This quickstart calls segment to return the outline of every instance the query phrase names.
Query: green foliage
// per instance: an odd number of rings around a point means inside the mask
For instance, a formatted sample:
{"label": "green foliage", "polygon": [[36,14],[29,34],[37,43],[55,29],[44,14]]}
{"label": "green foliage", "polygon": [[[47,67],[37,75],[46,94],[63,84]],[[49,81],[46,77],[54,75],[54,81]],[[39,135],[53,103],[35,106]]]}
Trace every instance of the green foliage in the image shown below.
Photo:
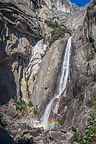
{"label": "green foliage", "polygon": [[96,144],[96,94],[95,94],[92,99],[88,100],[86,103],[87,106],[92,107],[93,107],[94,113],[91,114],[89,119],[88,120],[88,121],[83,133],[79,134],[78,132],[77,134],[77,129],[76,131],[74,127],[72,127],[72,132],[73,130],[74,134],[71,138],[70,141],[72,143],[77,142],[81,144]]}
{"label": "green foliage", "polygon": [[[49,41],[49,47],[57,40],[60,38],[58,35],[57,36],[51,37]],[[65,36],[60,37],[63,38]]]}
{"label": "green foliage", "polygon": [[29,107],[32,107],[33,105],[32,101],[30,100],[28,104]]}
{"label": "green foliage", "polygon": [[77,97],[79,102],[81,101],[81,103],[84,99],[84,95],[81,93],[79,93]]}
{"label": "green foliage", "polygon": [[70,29],[69,31],[65,26],[60,26],[59,24],[58,28],[54,29],[51,33],[51,37],[49,41],[49,46],[51,46],[54,42],[60,38],[63,38],[65,35],[65,33],[69,33],[71,35]]}
{"label": "green foliage", "polygon": [[92,107],[93,103],[92,105],[92,100],[89,99],[86,103],[86,104],[88,107]]}
{"label": "green foliage", "polygon": [[95,71],[92,75],[91,81],[92,80],[94,82],[96,82],[96,73]]}
{"label": "green foliage", "polygon": [[88,100],[86,103],[87,106],[92,107],[93,107],[94,111],[95,112],[91,114],[89,119],[88,120],[88,121],[83,133],[80,134],[78,133],[77,132],[73,126],[72,129],[74,131],[74,135],[71,137],[70,142],[72,143],[77,142],[81,144],[96,144],[96,94],[95,94],[92,99]]}
{"label": "green foliage", "polygon": [[24,111],[22,111],[22,116],[24,116]]}
{"label": "green foliage", "polygon": [[66,35],[64,34],[67,33],[71,35],[71,31],[67,29],[68,28],[64,25],[63,24],[59,25],[57,21],[53,22],[51,21],[45,20],[45,23],[50,27],[54,29],[51,33],[51,37],[49,41],[49,47],[57,40],[60,38],[62,38]]}
{"label": "green foliage", "polygon": [[16,105],[16,110],[23,111],[21,110],[25,110],[26,104],[24,100],[21,100],[17,102]]}
{"label": "green foliage", "polygon": [[89,43],[86,47],[87,50],[90,50],[87,60],[89,61],[93,59],[95,56],[95,50],[93,46]]}
{"label": "green foliage", "polygon": [[38,107],[37,106],[33,108],[33,112],[35,116],[36,115],[38,111]]}
{"label": "green foliage", "polygon": [[92,99],[88,100],[86,103],[87,106],[92,107],[92,105],[94,109],[96,112],[96,94],[95,94]]}
{"label": "green foliage", "polygon": [[64,36],[63,37],[66,35],[65,34],[65,33],[69,33],[70,35],[70,31],[64,27],[60,27],[56,29],[54,29],[51,33],[51,35],[52,37],[58,35],[60,37]]}
{"label": "green foliage", "polygon": [[59,25],[57,21],[53,22],[51,21],[45,20],[45,22],[47,25],[48,26],[52,28],[57,28]]}
{"label": "green foliage", "polygon": [[0,12],[0,16],[3,16],[3,14],[4,13]]}
{"label": "green foliage", "polygon": [[[93,144],[93,143],[95,144],[96,143],[96,115],[95,114],[92,114],[92,116],[90,116],[90,118],[88,119],[88,124],[86,125],[84,133],[80,135],[80,143],[84,143],[84,144]],[[95,142],[95,143],[94,142]]]}
{"label": "green foliage", "polygon": [[24,100],[20,100],[22,105],[23,103],[25,105],[26,104]]}
{"label": "green foliage", "polygon": [[21,111],[22,110],[22,106],[18,104],[16,106],[16,110],[20,110]]}
{"label": "green foliage", "polygon": [[7,126],[7,122],[5,120],[2,112],[0,112],[0,124],[2,127],[6,127]]}
{"label": "green foliage", "polygon": [[17,103],[17,98],[18,97],[14,96],[14,103]]}
{"label": "green foliage", "polygon": [[77,131],[76,127],[72,126],[72,130],[73,132],[77,132]]}
{"label": "green foliage", "polygon": [[84,95],[82,94],[80,94],[78,98],[79,98],[79,101],[83,101],[84,99]]}
{"label": "green foliage", "polygon": [[38,73],[34,74],[32,77],[32,80],[35,81],[37,74]]}
{"label": "green foliage", "polygon": [[75,133],[74,134],[71,138],[70,141],[71,143],[75,142],[79,142],[79,134],[77,132]]}
{"label": "green foliage", "polygon": [[92,114],[88,120],[88,123],[85,128],[83,134],[82,132],[81,134],[77,133],[77,130],[71,138],[70,141],[71,143],[75,142],[79,142],[81,144],[95,144],[96,142],[96,114]]}

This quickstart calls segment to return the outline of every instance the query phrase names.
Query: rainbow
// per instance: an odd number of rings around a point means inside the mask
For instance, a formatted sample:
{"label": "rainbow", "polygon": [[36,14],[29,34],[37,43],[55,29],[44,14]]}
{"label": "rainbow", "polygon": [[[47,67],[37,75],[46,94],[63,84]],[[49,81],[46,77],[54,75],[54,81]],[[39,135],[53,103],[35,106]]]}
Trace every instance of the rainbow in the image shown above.
{"label": "rainbow", "polygon": [[51,122],[50,124],[50,122],[47,124],[48,125],[43,128],[46,130],[50,130],[54,128],[56,123],[57,122]]}

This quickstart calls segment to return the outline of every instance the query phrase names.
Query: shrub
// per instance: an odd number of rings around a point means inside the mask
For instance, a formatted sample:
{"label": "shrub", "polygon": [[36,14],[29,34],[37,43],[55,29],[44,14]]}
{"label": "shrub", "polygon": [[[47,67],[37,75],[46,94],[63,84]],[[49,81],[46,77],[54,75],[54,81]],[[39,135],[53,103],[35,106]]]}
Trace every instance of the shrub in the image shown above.
{"label": "shrub", "polygon": [[22,105],[23,103],[25,105],[26,104],[24,100],[20,100]]}
{"label": "shrub", "polygon": [[45,22],[47,25],[48,26],[52,28],[57,28],[59,25],[57,21],[53,22],[48,20],[45,20]]}
{"label": "shrub", "polygon": [[77,97],[79,101],[79,102],[84,100],[84,95],[81,93],[79,93]]}
{"label": "shrub", "polygon": [[49,41],[49,47],[57,40],[60,38],[63,38],[65,35],[65,33],[69,33],[71,36],[71,31],[66,28],[66,26],[60,25],[58,27],[54,29],[51,33],[51,37]]}
{"label": "shrub", "polygon": [[0,16],[3,17],[3,13],[1,12],[0,11]]}
{"label": "shrub", "polygon": [[96,81],[96,72],[95,72],[92,74],[92,78],[95,83]]}
{"label": "shrub", "polygon": [[22,111],[22,116],[24,116],[24,111]]}
{"label": "shrub", "polygon": [[96,112],[96,94],[95,94],[92,99],[88,100],[86,103],[87,106],[92,107],[92,105],[94,109]]}
{"label": "shrub", "polygon": [[32,76],[32,80],[35,81],[37,74],[35,74]]}
{"label": "shrub", "polygon": [[6,127],[7,126],[7,122],[5,120],[2,112],[0,112],[0,124],[2,127]]}
{"label": "shrub", "polygon": [[[96,114],[92,114],[88,120],[88,123],[85,128],[84,133],[80,135],[80,143],[88,144],[95,144],[96,143],[96,134],[95,136],[96,132],[96,123],[95,125],[96,121]],[[94,116],[93,117],[93,115],[94,115]],[[95,143],[94,143],[94,142],[95,142]]]}
{"label": "shrub", "polygon": [[86,103],[86,104],[88,107],[92,107],[93,103],[92,105],[92,100],[89,99]]}
{"label": "shrub", "polygon": [[22,106],[18,104],[16,106],[16,110],[20,110],[21,111],[22,110]]}
{"label": "shrub", "polygon": [[19,111],[25,110],[25,108],[26,104],[24,100],[21,100],[17,102],[16,105],[16,110],[21,110]]}
{"label": "shrub", "polygon": [[96,114],[93,113],[88,120],[88,123],[85,128],[83,133],[80,134],[76,132],[74,134],[71,138],[70,141],[71,143],[75,142],[79,142],[81,144],[95,144],[96,142]]}
{"label": "shrub", "polygon": [[28,104],[29,107],[32,107],[33,105],[32,101],[30,100]]}
{"label": "shrub", "polygon": [[58,35],[57,36],[51,37],[49,41],[49,47],[57,40],[60,38]]}
{"label": "shrub", "polygon": [[37,106],[33,108],[33,112],[35,116],[36,115],[38,111],[38,110]]}
{"label": "shrub", "polygon": [[95,50],[93,46],[89,43],[86,47],[87,50],[90,50],[89,54],[87,58],[88,61],[92,60],[94,58],[95,54]]}
{"label": "shrub", "polygon": [[95,94],[92,99],[92,102],[94,110],[96,111],[96,94]]}
{"label": "shrub", "polygon": [[75,133],[74,134],[71,138],[70,141],[71,143],[75,142],[79,142],[79,134],[77,132]]}
{"label": "shrub", "polygon": [[72,130],[73,132],[77,132],[77,129],[73,126],[72,125]]}
{"label": "shrub", "polygon": [[79,101],[83,101],[84,99],[84,95],[82,93],[79,97]]}
{"label": "shrub", "polygon": [[18,97],[14,96],[14,103],[17,103],[17,98]]}

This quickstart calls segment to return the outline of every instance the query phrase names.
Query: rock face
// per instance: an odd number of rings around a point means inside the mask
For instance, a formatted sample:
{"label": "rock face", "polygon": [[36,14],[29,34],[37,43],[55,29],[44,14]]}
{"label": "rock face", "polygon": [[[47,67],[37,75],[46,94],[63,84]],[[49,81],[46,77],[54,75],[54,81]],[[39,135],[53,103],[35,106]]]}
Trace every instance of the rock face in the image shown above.
{"label": "rock face", "polygon": [[[61,74],[62,60],[64,56],[66,45],[69,35],[65,35],[65,37],[54,42],[50,48],[49,45],[49,39],[52,33],[53,28],[48,27],[44,20],[57,21],[60,25],[60,21],[64,23],[73,33],[71,50],[70,69],[66,91],[66,98],[62,94],[59,101],[59,107],[56,116],[58,123],[69,130],[71,126],[77,127],[78,131],[82,132],[83,129],[90,114],[91,110],[86,104],[87,101],[93,97],[96,93],[96,82],[93,78],[96,71],[96,4],[95,0],[92,1],[89,5],[84,8],[79,9],[70,2],[66,0],[62,1],[45,0],[41,3],[37,0],[20,1],[18,0],[0,0],[0,103],[5,104],[12,98],[16,95],[18,100],[22,98],[26,101],[32,98],[33,105],[39,107],[38,117],[42,115],[48,103],[54,96],[57,92]],[[48,142],[59,142],[61,139],[61,143],[68,143],[64,133],[61,137],[62,131],[58,131],[58,133],[54,132],[50,132],[49,139],[53,139]],[[17,114],[14,104],[10,103],[7,112],[10,116],[14,118]],[[44,143],[43,138],[37,143]],[[36,139],[40,139],[40,137],[36,137]]]}
{"label": "rock face", "polygon": [[25,99],[28,99],[27,85],[25,71],[26,73],[26,68],[29,62],[31,54],[34,50],[32,51],[33,46],[43,37],[38,20],[38,19],[35,13],[32,9],[28,7],[28,3],[22,0],[22,1],[20,4],[19,1],[12,0],[14,1],[12,1],[0,0],[0,46],[0,90],[1,94],[0,103],[3,104],[7,102],[16,95],[19,100],[21,96]]}
{"label": "rock face", "polygon": [[44,0],[43,0],[47,5],[50,9],[52,9],[57,16],[61,22],[65,22],[69,17],[77,11],[80,9],[74,4],[73,4],[68,0],[46,0],[48,1]]}
{"label": "rock face", "polygon": [[[13,1],[8,0],[8,1],[4,0],[0,0],[0,47],[0,90],[1,94],[0,103],[3,104],[7,103],[9,100],[15,96],[17,96],[18,101],[21,97],[26,101],[30,98],[32,98],[32,90],[34,83],[34,76],[36,76],[42,59],[48,49],[48,38],[47,34],[50,35],[50,28],[49,28],[44,24],[44,20],[47,19],[52,19],[50,20],[56,19],[56,18],[55,14],[44,5],[42,5],[42,8],[38,8],[40,7],[40,3],[41,2],[32,0],[32,1],[28,0],[28,1],[23,0],[20,2],[19,0],[17,1],[13,0]],[[51,14],[48,16],[49,12]],[[45,38],[46,40],[43,39]]]}

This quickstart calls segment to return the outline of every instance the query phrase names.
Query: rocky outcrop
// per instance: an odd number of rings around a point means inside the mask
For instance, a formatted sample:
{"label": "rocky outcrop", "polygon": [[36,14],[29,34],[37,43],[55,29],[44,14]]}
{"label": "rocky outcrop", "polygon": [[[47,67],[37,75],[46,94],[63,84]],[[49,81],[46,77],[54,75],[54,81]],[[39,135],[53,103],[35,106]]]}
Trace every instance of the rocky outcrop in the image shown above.
{"label": "rocky outcrop", "polygon": [[52,10],[63,24],[71,15],[72,15],[77,11],[79,10],[79,6],[78,8],[75,4],[73,4],[68,0],[49,0],[45,1],[47,0],[43,0],[47,5],[51,10],[52,8]]}
{"label": "rocky outcrop", "polygon": [[43,4],[41,8],[39,1],[26,1],[22,0],[21,2],[13,0],[13,1],[8,0],[10,1],[3,0],[5,1],[0,0],[0,31],[1,31],[0,36],[0,65],[0,86],[1,98],[0,103],[3,104],[7,103],[9,100],[15,96],[17,96],[18,101],[21,97],[26,101],[30,98],[32,98],[32,90],[34,83],[34,79],[37,74],[41,61],[45,54],[48,49],[48,41],[50,33],[50,28],[43,22],[47,19],[54,20],[56,19],[56,15],[44,5]]}
{"label": "rocky outcrop", "polygon": [[26,68],[30,60],[31,53],[35,50],[32,51],[33,46],[41,39],[42,39],[43,36],[40,28],[39,21],[34,11],[29,7],[28,8],[28,3],[22,0],[21,4],[19,1],[12,0],[14,1],[12,1],[0,0],[0,88],[1,96],[0,103],[2,104],[6,103],[12,98],[17,95],[17,99],[20,99],[21,97],[27,100],[28,98],[27,85],[25,73],[26,72]]}
{"label": "rocky outcrop", "polygon": [[[11,27],[22,33],[27,34],[31,36],[32,36],[37,39],[42,37],[41,32],[39,27],[39,23],[37,22],[36,15],[27,5],[26,2],[25,4],[23,0],[22,3],[19,3],[19,1],[12,1],[10,4],[10,0],[6,2],[7,1],[3,1],[1,0],[0,3],[0,11],[3,17],[3,18],[10,26]],[[25,8],[25,12],[24,10]]]}
{"label": "rocky outcrop", "polygon": [[82,7],[84,8],[80,8],[80,10],[73,14],[64,24],[70,29],[74,32],[78,27],[82,25],[83,27],[84,20],[86,16],[87,12],[87,7]]}

